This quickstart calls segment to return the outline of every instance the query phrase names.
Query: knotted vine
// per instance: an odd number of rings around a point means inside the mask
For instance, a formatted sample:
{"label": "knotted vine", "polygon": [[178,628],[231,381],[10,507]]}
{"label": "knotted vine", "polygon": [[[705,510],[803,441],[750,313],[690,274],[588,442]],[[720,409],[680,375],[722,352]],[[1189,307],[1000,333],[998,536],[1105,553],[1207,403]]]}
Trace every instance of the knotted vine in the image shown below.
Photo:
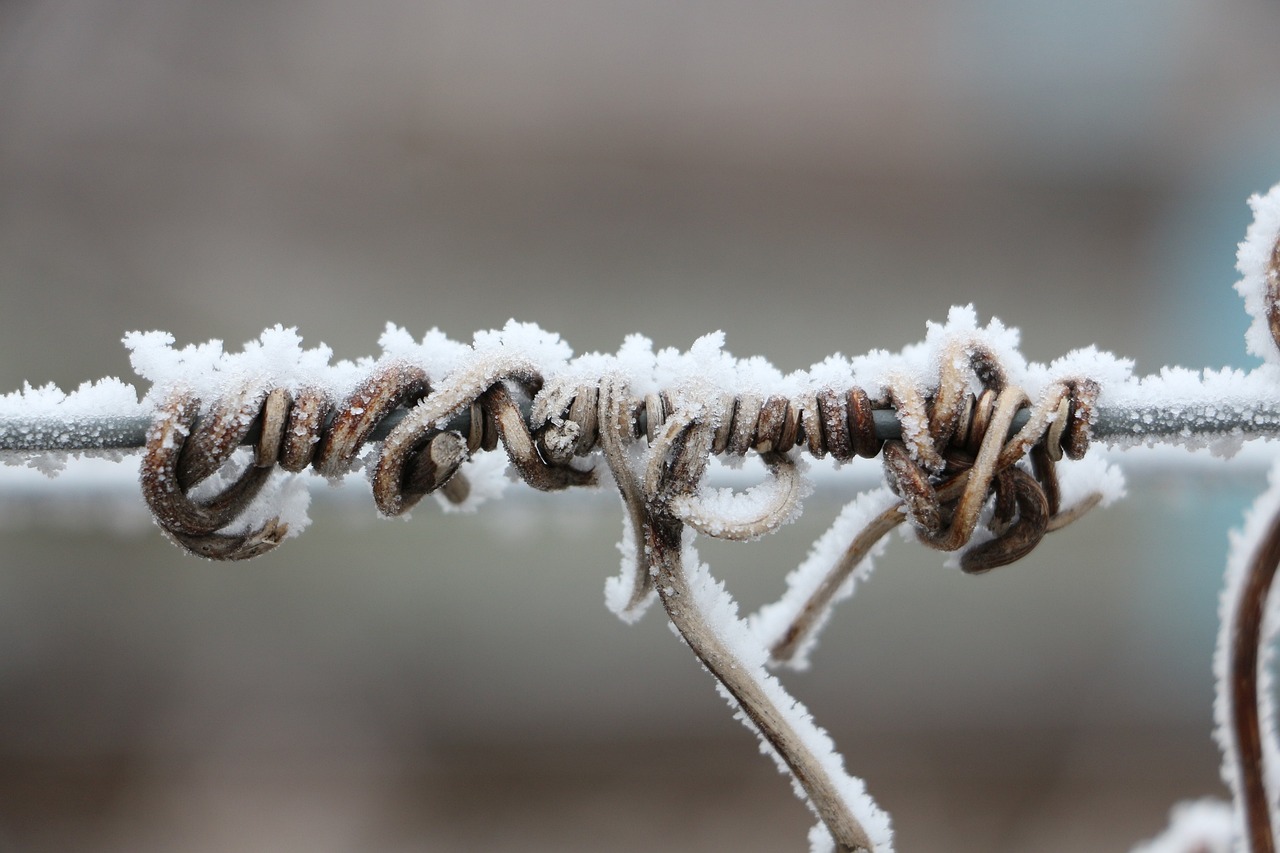
{"label": "knotted vine", "polygon": [[[975,575],[1023,558],[1047,535],[1099,501],[1099,493],[1063,508],[1057,472],[1058,460],[1085,457],[1100,385],[1061,367],[1031,395],[1012,377],[1002,327],[977,328],[970,311],[959,311],[949,326],[931,329],[932,360],[908,357],[870,374],[853,362],[829,362],[804,375],[761,382],[759,365],[730,359],[712,339],[681,356],[660,352],[640,371],[635,357],[550,358],[527,338],[542,334],[514,325],[468,349],[451,349],[444,368],[402,350],[361,366],[339,394],[336,383],[259,370],[227,369],[214,390],[202,389],[189,371],[155,383],[155,415],[141,465],[141,488],[159,526],[175,544],[202,557],[239,561],[269,552],[291,534],[290,523],[261,494],[276,469],[337,478],[364,466],[377,510],[388,516],[403,515],[433,492],[452,504],[469,500],[468,461],[502,446],[514,476],[538,490],[553,491],[612,481],[622,498],[631,546],[622,576],[612,581],[611,607],[633,620],[655,599],[821,821],[814,838],[843,850],[891,850],[889,820],[844,767],[832,744],[765,666],[792,662],[812,640],[852,575],[885,535],[905,520],[929,548],[962,552],[960,568]],[[773,637],[765,619],[739,620],[735,605],[695,556],[694,534],[747,541],[771,533],[795,517],[807,492],[803,456],[845,463],[879,456],[893,499],[858,533],[818,582],[790,583],[790,615]],[[741,458],[759,456],[767,481],[728,497],[707,484],[712,457]],[[885,438],[885,421],[897,425],[896,436]]]}

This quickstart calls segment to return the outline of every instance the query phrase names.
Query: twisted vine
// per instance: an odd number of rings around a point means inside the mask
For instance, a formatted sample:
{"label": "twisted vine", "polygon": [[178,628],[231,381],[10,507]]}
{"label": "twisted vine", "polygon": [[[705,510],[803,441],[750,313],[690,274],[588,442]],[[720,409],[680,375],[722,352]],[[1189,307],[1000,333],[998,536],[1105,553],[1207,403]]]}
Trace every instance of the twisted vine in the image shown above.
{"label": "twisted vine", "polygon": [[[341,398],[324,385],[247,379],[206,399],[188,383],[170,382],[153,392],[155,411],[141,468],[141,489],[162,531],[181,548],[209,559],[244,560],[273,550],[291,533],[279,514],[257,507],[274,468],[337,478],[367,460],[374,501],[383,515],[402,515],[429,493],[462,503],[471,491],[462,467],[472,456],[503,446],[517,477],[545,491],[596,484],[599,460],[619,490],[626,512],[630,550],[621,579],[609,589],[610,604],[625,619],[637,618],[654,599],[822,821],[812,838],[846,851],[888,851],[891,835],[886,818],[849,775],[827,739],[764,666],[798,661],[859,569],[891,530],[906,521],[927,548],[960,552],[959,567],[978,575],[1024,558],[1049,533],[1077,519],[1101,500],[1097,492],[1064,507],[1056,466],[1063,456],[1077,460],[1086,454],[1101,386],[1087,376],[1059,377],[1030,398],[983,336],[962,331],[945,340],[932,375],[901,371],[869,389],[849,377],[797,383],[789,393],[767,393],[754,386],[734,392],[687,377],[668,389],[637,382],[617,362],[594,374],[548,377],[538,359],[514,349],[474,351],[440,376],[410,358],[384,358]],[[1191,850],[1233,844],[1256,853],[1275,851],[1276,794],[1269,790],[1266,762],[1277,750],[1265,677],[1269,600],[1280,561],[1280,508],[1268,520],[1259,509],[1249,523],[1248,552],[1233,561],[1223,599],[1218,713],[1226,779],[1236,797],[1235,818],[1221,805],[1178,811],[1161,849]],[[744,622],[692,550],[693,534],[746,541],[773,532],[797,514],[804,488],[801,455],[845,461],[880,456],[888,488],[850,514],[862,523],[816,581],[790,589],[767,620]],[[1256,217],[1237,258],[1244,279],[1237,285],[1254,320],[1245,343],[1273,369],[1280,367],[1280,186],[1252,200]],[[705,480],[711,456],[740,457],[755,453],[768,470],[759,501],[709,499]],[[1279,467],[1267,501],[1280,502]],[[237,446],[251,445],[251,461],[235,460]],[[897,424],[897,435],[883,434],[886,416]]]}
{"label": "twisted vine", "polygon": [[[860,386],[830,383],[796,394],[710,393],[693,381],[667,389],[634,394],[627,373],[619,368],[579,381],[548,381],[537,360],[514,349],[477,352],[437,379],[427,366],[402,358],[383,359],[340,400],[318,385],[295,387],[251,379],[207,402],[188,386],[173,382],[160,397],[141,467],[142,491],[159,525],[175,544],[205,558],[235,560],[256,557],[278,546],[290,531],[278,514],[250,511],[274,468],[338,478],[364,459],[376,507],[386,516],[402,515],[433,491],[456,503],[470,492],[462,465],[474,455],[503,447],[517,477],[538,490],[551,491],[595,484],[599,459],[620,492],[633,545],[618,612],[631,619],[659,599],[671,622],[794,782],[840,850],[887,850],[889,822],[844,769],[826,737],[763,666],[788,660],[814,634],[846,578],[880,538],[905,520],[931,549],[963,551],[960,567],[975,575],[1023,558],[1050,532],[1082,514],[1098,497],[1064,510],[1054,467],[1064,454],[1076,460],[1085,454],[1099,386],[1086,378],[1054,381],[1033,401],[1010,380],[997,354],[973,336],[957,335],[946,344],[935,381],[928,389],[906,376],[890,379],[876,397]],[[800,455],[845,461],[880,456],[896,502],[866,525],[772,644],[742,644],[749,627],[737,619],[732,601],[707,591],[709,579],[689,567],[693,533],[745,541],[773,532],[796,515],[804,488]],[[763,460],[768,476],[755,501],[709,502],[704,482],[711,456],[754,454]],[[900,423],[901,438],[884,439],[877,422],[887,413]],[[235,463],[235,449],[250,444],[251,460]]]}

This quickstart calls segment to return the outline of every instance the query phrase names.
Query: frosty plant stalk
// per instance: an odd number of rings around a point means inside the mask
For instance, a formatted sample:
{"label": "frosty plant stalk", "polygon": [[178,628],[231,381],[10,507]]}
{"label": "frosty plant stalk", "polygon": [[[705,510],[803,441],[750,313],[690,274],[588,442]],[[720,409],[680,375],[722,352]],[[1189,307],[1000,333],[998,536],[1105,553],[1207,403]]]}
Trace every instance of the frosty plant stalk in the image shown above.
{"label": "frosty plant stalk", "polygon": [[[420,340],[389,324],[377,358],[335,363],[327,347],[304,348],[296,331],[276,326],[236,353],[215,342],[178,348],[165,332],[126,334],[134,370],[151,385],[140,400],[133,386],[108,378],[66,395],[55,388],[25,389],[0,399],[0,452],[6,461],[56,472],[65,453],[141,451],[140,488],[158,526],[175,545],[201,557],[237,561],[267,554],[307,526],[307,469],[332,480],[363,469],[380,513],[403,516],[429,495],[447,509],[473,509],[502,493],[510,475],[539,491],[617,487],[624,510],[622,571],[605,583],[606,605],[624,620],[637,621],[655,601],[819,821],[809,835],[811,850],[891,851],[891,822],[803,706],[790,697],[770,668],[806,668],[834,607],[867,579],[890,531],[905,523],[928,548],[950,553],[961,571],[980,575],[1027,557],[1048,534],[1123,495],[1122,474],[1090,446],[1142,443],[1210,447],[1227,456],[1246,441],[1280,432],[1280,188],[1251,200],[1256,218],[1239,252],[1240,290],[1253,321],[1245,343],[1265,363],[1252,371],[1163,369],[1157,376],[1135,377],[1132,362],[1088,346],[1046,365],[1026,362],[1015,331],[962,306],[901,352],[834,357],[786,376],[762,358],[734,359],[718,333],[699,338],[688,351],[656,350],[640,335],[627,338],[616,354],[575,356],[558,336],[515,321],[461,344],[433,329]],[[1168,832],[1136,849],[1153,853],[1238,849],[1273,851],[1277,806],[1273,777],[1280,772],[1268,671],[1269,642],[1280,617],[1268,596],[1280,556],[1280,464],[1269,489],[1233,541],[1221,609],[1216,716],[1233,806],[1206,801],[1175,808]],[[828,458],[837,470],[858,458],[880,458],[885,482],[853,499],[787,579],[783,596],[747,617],[695,551],[696,536],[751,541],[776,531],[799,515],[811,481],[808,458]],[[712,457],[739,460],[749,455],[763,461],[763,482],[740,491],[708,484]]]}

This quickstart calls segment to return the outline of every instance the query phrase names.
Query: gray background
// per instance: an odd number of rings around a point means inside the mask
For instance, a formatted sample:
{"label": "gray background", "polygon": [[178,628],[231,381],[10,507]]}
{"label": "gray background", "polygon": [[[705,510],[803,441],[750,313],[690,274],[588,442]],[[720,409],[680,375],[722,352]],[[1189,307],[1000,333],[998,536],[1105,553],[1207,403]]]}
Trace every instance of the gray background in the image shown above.
{"label": "gray background", "polygon": [[[1022,328],[1026,355],[1043,361],[1090,342],[1135,358],[1141,372],[1167,364],[1248,366],[1232,262],[1249,217],[1244,198],[1280,179],[1279,10],[1262,2],[674,3],[338,3],[43,0],[0,5],[0,388],[130,374],[120,334],[140,327],[236,345],[279,321],[349,357],[373,353],[385,321],[462,338],[516,316],[558,331],[579,351],[614,350],[629,331],[678,347],[720,327],[732,351],[798,369],[833,352],[902,347],[958,303]],[[465,518],[422,509],[409,524],[374,521],[371,504],[319,503],[306,535],[252,565],[213,565],[182,556],[152,530],[129,536],[32,512],[0,529],[0,850],[800,850],[810,819],[655,614],[628,628],[604,611],[601,584],[615,570],[620,511],[607,495],[520,498]],[[1221,793],[1210,727],[1216,597],[1226,537],[1262,477],[1171,477],[1138,483],[1125,503],[1053,536],[1027,562],[980,580],[942,569],[937,555],[901,540],[859,598],[839,611],[809,674],[786,676],[895,820],[901,850],[1118,850],[1158,831],[1175,799]],[[824,492],[795,527],[754,546],[706,545],[704,552],[748,608],[766,600],[838,509],[840,494]]]}

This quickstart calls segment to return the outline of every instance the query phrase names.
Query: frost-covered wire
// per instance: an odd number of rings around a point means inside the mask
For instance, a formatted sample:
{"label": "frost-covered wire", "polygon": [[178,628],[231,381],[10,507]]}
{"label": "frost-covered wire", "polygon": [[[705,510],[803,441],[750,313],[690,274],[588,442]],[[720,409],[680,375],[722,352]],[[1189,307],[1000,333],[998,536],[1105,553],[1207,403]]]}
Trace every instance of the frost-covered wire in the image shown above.
{"label": "frost-covered wire", "polygon": [[[1261,383],[1246,380],[1249,374],[1234,371],[1194,373],[1176,370],[1142,380],[1142,394],[1129,394],[1121,387],[1099,403],[1091,430],[1092,442],[1106,446],[1163,445],[1220,448],[1222,454],[1247,441],[1280,438],[1280,403],[1273,398],[1248,396],[1265,392]],[[86,386],[92,399],[82,400],[53,388],[29,388],[0,397],[0,455],[12,459],[63,454],[99,455],[142,449],[156,411],[138,403],[134,387],[108,380]],[[873,410],[874,439],[877,443],[902,438],[902,428],[894,407]],[[377,424],[367,439],[381,442],[409,414],[406,408],[396,408]],[[450,428],[464,433],[470,430],[470,411],[463,411],[450,421]],[[643,408],[633,412],[638,432],[646,433],[648,417]],[[104,405],[112,394],[96,395],[107,390],[120,392],[115,411]],[[1018,431],[1030,416],[1025,409],[1015,417],[1011,430]],[[527,420],[531,401],[521,399],[520,406]],[[251,429],[244,442],[249,446],[256,441],[256,430]]]}
{"label": "frost-covered wire", "polygon": [[[1003,430],[1017,416],[1023,432],[1052,444],[1049,454],[1081,456],[1097,414],[1096,382],[1082,377],[1070,362],[1048,367],[1028,365],[1017,354],[1015,333],[995,321],[981,329],[972,308],[954,310],[946,326],[931,326],[925,342],[895,355],[875,353],[854,360],[835,356],[807,371],[784,376],[762,359],[735,359],[725,352],[719,334],[700,339],[687,353],[653,349],[643,338],[629,338],[615,356],[573,356],[559,337],[517,322],[461,345],[434,331],[419,341],[389,326],[379,359],[332,364],[327,348],[304,349],[296,333],[276,326],[239,353],[225,353],[218,342],[178,349],[163,332],[126,336],[136,370],[153,385],[128,412],[128,385],[109,379],[64,396],[51,389],[28,390],[0,401],[0,435],[27,449],[49,438],[66,447],[106,417],[148,417],[142,481],[149,505],[172,539],[197,554],[229,558],[259,554],[300,529],[305,518],[285,518],[255,498],[268,483],[272,467],[295,473],[310,466],[329,479],[366,465],[376,505],[384,515],[401,515],[427,493],[465,504],[469,492],[467,462],[502,444],[518,478],[543,491],[588,484],[602,444],[601,425],[609,417],[626,420],[630,436],[651,440],[667,420],[696,402],[714,425],[708,452],[734,459],[758,453],[777,474],[790,508],[771,517],[745,511],[740,499],[735,521],[709,493],[685,498],[685,516],[695,526],[742,538],[760,535],[791,517],[805,489],[794,458],[800,453],[841,463],[874,455],[896,435],[926,477],[953,465],[943,455],[983,434],[997,402],[982,391],[988,374],[1013,377],[1015,386],[1037,394],[1037,402],[1002,404]],[[937,546],[952,550],[969,540],[986,482],[962,495],[962,524]],[[602,380],[612,374],[629,389],[611,415],[600,411]],[[254,459],[224,483],[225,466],[240,443],[254,447]],[[42,432],[5,421],[5,413],[21,411],[31,420],[58,424]],[[983,355],[976,369],[946,364],[971,358],[962,348],[975,346]],[[1030,447],[1005,454],[998,467],[1004,469]],[[238,535],[255,543],[238,550],[228,538]],[[111,444],[123,434],[118,429],[102,438]],[[1038,397],[1056,393],[1046,409]]]}
{"label": "frost-covered wire", "polygon": [[[923,544],[947,552],[966,573],[982,573],[1025,557],[1044,536],[1124,493],[1124,479],[1107,461],[1087,454],[1091,443],[1173,445],[1230,455],[1249,439],[1280,434],[1280,194],[1252,199],[1257,217],[1239,253],[1240,290],[1252,319],[1247,347],[1266,362],[1253,371],[1165,369],[1155,376],[1135,377],[1132,363],[1089,347],[1045,365],[1025,361],[1016,332],[995,320],[981,326],[972,307],[953,309],[944,324],[930,324],[924,341],[897,352],[835,357],[785,376],[761,358],[732,358],[718,333],[701,338],[687,351],[660,350],[634,335],[615,354],[575,356],[558,336],[515,322],[460,344],[433,330],[420,340],[389,324],[378,358],[334,363],[327,347],[304,348],[295,330],[274,327],[239,352],[225,352],[220,341],[178,349],[164,332],[126,335],[135,371],[152,385],[141,400],[132,386],[110,378],[66,394],[55,388],[25,389],[0,399],[0,458],[56,470],[59,454],[143,447],[140,487],[156,521],[175,544],[207,558],[244,559],[264,554],[306,525],[307,489],[292,476],[309,468],[332,481],[363,468],[381,514],[402,515],[431,493],[447,506],[469,506],[498,491],[499,466],[483,462],[501,446],[516,478],[542,491],[616,484],[625,509],[622,572],[605,586],[608,605],[629,622],[655,600],[821,821],[809,837],[814,850],[891,850],[891,824],[807,713],[766,669],[779,663],[803,667],[832,608],[866,578],[889,530],[908,522]],[[1224,611],[1218,710],[1226,776],[1236,795],[1236,828],[1226,833],[1220,809],[1183,809],[1151,850],[1216,848],[1229,833],[1256,853],[1272,850],[1280,764],[1266,682],[1267,643],[1277,620],[1264,604],[1280,557],[1280,522],[1253,522],[1233,547]],[[784,596],[747,619],[693,549],[694,534],[742,540],[769,534],[796,517],[810,487],[805,456],[842,463],[879,456],[886,485],[856,497],[788,579]],[[706,479],[713,455],[735,464],[750,455],[764,462],[766,480],[746,490],[711,489]]]}

